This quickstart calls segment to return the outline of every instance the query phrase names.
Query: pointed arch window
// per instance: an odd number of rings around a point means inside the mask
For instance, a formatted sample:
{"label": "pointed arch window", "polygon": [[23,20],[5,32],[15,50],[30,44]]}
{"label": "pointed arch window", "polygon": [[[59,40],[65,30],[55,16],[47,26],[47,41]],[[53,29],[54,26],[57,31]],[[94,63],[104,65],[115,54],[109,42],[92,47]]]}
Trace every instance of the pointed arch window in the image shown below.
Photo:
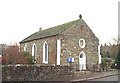
{"label": "pointed arch window", "polygon": [[45,40],[43,47],[43,63],[48,64],[48,45],[46,41]]}
{"label": "pointed arch window", "polygon": [[36,63],[36,59],[37,51],[37,45],[36,47],[35,42],[32,46],[32,52],[33,62]]}

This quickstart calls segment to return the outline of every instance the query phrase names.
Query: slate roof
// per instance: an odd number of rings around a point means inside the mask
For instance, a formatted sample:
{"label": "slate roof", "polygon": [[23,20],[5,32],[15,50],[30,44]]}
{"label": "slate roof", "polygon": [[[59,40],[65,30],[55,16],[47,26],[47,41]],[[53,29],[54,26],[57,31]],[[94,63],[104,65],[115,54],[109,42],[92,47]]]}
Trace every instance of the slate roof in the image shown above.
{"label": "slate roof", "polygon": [[51,28],[40,31],[36,32],[28,37],[21,41],[20,43],[22,43],[30,41],[39,39],[48,37],[60,34],[60,33],[68,28],[81,19],[77,19],[79,20],[70,21],[72,22],[65,23],[61,25],[56,26]]}

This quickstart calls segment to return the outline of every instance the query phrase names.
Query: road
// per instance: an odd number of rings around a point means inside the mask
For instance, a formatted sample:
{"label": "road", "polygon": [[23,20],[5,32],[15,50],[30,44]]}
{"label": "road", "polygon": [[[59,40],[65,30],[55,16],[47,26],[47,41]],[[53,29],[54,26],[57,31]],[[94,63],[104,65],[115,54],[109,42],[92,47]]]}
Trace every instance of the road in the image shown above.
{"label": "road", "polygon": [[80,81],[75,81],[70,83],[120,83],[120,75],[112,75],[110,76],[109,76],[98,78],[88,80]]}
{"label": "road", "polygon": [[114,75],[112,76],[104,77],[91,80],[89,81],[116,81],[120,80],[120,75]]}

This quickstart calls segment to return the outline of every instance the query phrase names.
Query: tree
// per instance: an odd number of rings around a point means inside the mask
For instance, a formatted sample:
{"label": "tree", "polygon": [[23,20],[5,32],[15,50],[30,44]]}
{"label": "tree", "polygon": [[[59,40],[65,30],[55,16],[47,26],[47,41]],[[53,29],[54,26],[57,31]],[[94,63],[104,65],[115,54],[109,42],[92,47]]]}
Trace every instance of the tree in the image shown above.
{"label": "tree", "polygon": [[110,58],[111,57],[109,51],[107,51],[106,54],[107,58]]}
{"label": "tree", "polygon": [[31,54],[30,54],[27,52],[20,52],[19,47],[16,43],[15,45],[12,45],[5,49],[5,53],[2,58],[2,64],[29,64],[30,63],[31,65],[32,61],[32,57]]}
{"label": "tree", "polygon": [[116,68],[120,69],[120,44],[118,44],[118,54],[115,59],[115,63],[113,64],[117,64],[115,68]]}
{"label": "tree", "polygon": [[115,68],[120,69],[120,36],[116,37],[118,38],[113,38],[113,41],[117,44],[112,46],[115,46],[113,47],[117,46],[117,49],[114,50],[114,54],[116,54],[115,58],[115,62],[113,63],[112,68]]}

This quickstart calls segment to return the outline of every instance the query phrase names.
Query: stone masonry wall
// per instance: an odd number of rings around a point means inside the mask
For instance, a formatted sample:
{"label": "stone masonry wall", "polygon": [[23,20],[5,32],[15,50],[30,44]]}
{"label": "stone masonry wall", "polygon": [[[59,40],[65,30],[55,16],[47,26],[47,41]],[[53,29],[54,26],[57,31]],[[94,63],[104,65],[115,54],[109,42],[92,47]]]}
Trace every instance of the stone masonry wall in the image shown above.
{"label": "stone masonry wall", "polygon": [[36,40],[29,42],[23,43],[21,44],[22,52],[25,45],[27,45],[28,49],[28,53],[29,51],[32,55],[32,45],[35,43],[37,47],[37,53],[36,60],[36,64],[43,64],[43,45],[45,41],[47,42],[48,46],[48,64],[56,65],[56,56],[57,52],[56,54],[57,48],[56,50],[57,44],[57,39],[59,39],[59,37],[57,36],[54,36],[46,38],[42,39]]}
{"label": "stone masonry wall", "polygon": [[[23,48],[25,45],[25,43],[28,47],[28,51],[31,52],[32,52],[32,45],[35,43],[37,47],[37,64],[44,64],[42,63],[43,59],[43,45],[45,41],[48,43],[48,64],[56,65],[56,58],[57,52],[56,54],[57,48],[57,39],[60,39],[61,41],[61,46],[60,63],[62,65],[69,65],[69,63],[67,63],[66,59],[70,57],[73,57],[74,58],[74,62],[73,64],[78,66],[79,55],[83,50],[86,56],[86,63],[88,68],[90,69],[92,63],[93,64],[97,64],[98,62],[98,47],[99,41],[91,30],[82,19],[80,20],[76,23],[58,35],[54,36],[41,39],[28,42],[21,44],[21,48]],[[84,39],[86,44],[85,47],[86,48],[80,48],[79,43],[79,39],[80,39],[82,38]]]}
{"label": "stone masonry wall", "polygon": [[[90,29],[84,22],[80,20],[80,21],[75,24],[62,33],[61,39],[62,43],[60,44],[62,44],[61,49],[61,64],[66,64],[66,65],[70,64],[66,62],[66,58],[71,57],[75,58],[74,59],[74,63],[72,63],[76,66],[80,65],[78,63],[80,51],[81,53],[83,50],[86,56],[86,59],[87,69],[92,69],[89,67],[93,67],[90,65],[95,64],[99,63],[98,62],[98,45],[99,41],[98,40]],[[82,38],[84,39],[86,44],[84,48],[80,48],[79,43],[79,39],[80,39]]]}
{"label": "stone masonry wall", "polygon": [[58,78],[59,78],[63,77],[62,78],[72,75],[74,75],[74,71],[68,66],[37,66],[33,65],[29,66],[31,65],[27,66],[27,65],[25,66],[6,66],[2,67],[2,81],[39,81],[50,80]]}

